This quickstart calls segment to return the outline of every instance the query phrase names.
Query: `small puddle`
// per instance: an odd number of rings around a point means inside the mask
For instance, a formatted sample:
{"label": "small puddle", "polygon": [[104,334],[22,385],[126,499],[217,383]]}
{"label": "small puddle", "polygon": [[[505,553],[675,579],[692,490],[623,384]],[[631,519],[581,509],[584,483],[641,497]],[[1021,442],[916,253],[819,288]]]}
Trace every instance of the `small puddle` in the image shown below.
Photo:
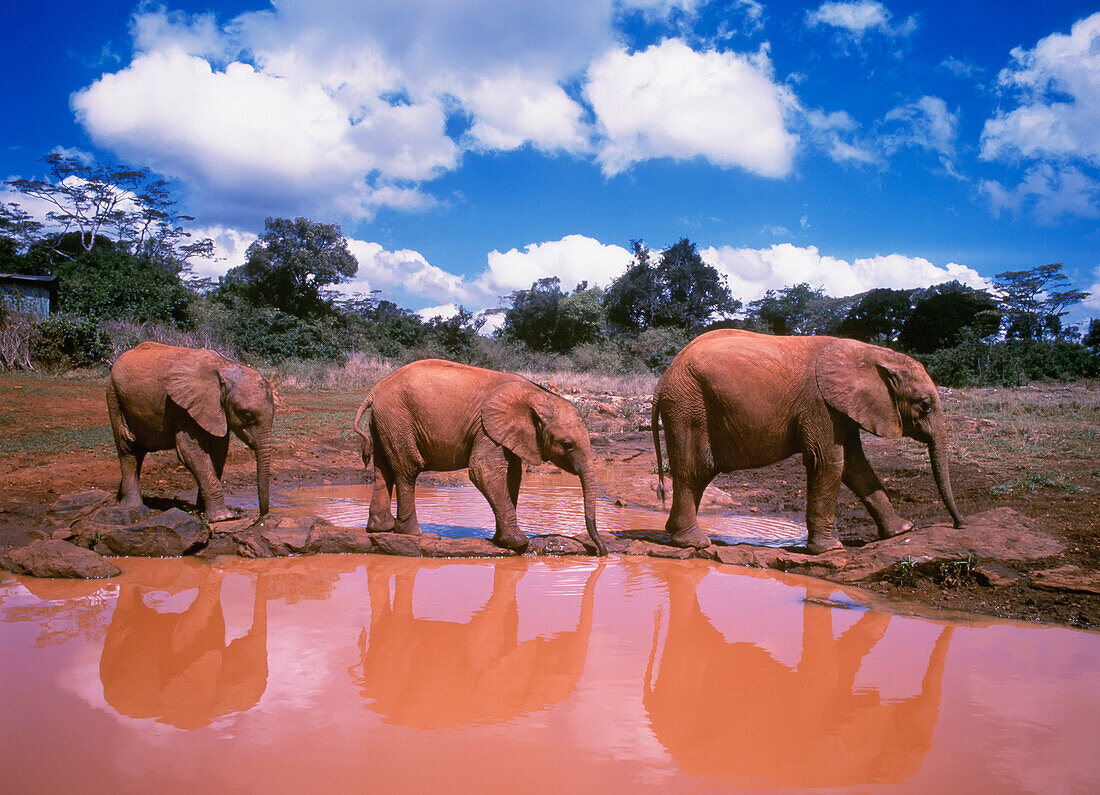
{"label": "small puddle", "polygon": [[[524,477],[517,508],[519,527],[529,534],[559,533],[584,534],[582,494],[578,479],[572,476],[528,473]],[[469,482],[460,485],[444,487],[418,484],[416,490],[417,514],[422,530],[446,537],[493,537],[494,517],[485,497]],[[272,507],[284,513],[317,515],[339,526],[366,526],[372,486],[363,485],[301,487],[273,497]],[[804,546],[807,538],[806,526],[782,517],[760,516],[727,516],[706,514],[699,520],[712,538],[726,544],[745,543],[767,546]],[[663,536],[667,511],[657,511],[635,506],[619,506],[605,497],[599,497],[596,506],[597,525],[602,530],[620,533],[638,532]]]}
{"label": "small puddle", "polygon": [[758,787],[928,791],[1095,791],[1100,783],[1096,721],[1100,708],[1100,635],[976,618],[969,622],[907,617],[884,610],[867,593],[809,579],[693,561],[644,558],[444,560],[330,555],[291,559],[116,559],[124,575],[107,582],[40,580],[0,574],[0,759],[5,791],[386,791],[688,791]]}

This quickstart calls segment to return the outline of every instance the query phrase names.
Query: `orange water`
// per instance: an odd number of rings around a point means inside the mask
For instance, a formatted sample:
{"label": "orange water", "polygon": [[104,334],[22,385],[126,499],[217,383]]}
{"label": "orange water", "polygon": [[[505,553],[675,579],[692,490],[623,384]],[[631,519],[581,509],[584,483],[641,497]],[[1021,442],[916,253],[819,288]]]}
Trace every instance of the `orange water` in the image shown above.
{"label": "orange water", "polygon": [[124,576],[100,583],[0,577],[0,785],[4,792],[208,791],[553,792],[681,791],[746,787],[892,789],[911,791],[1095,791],[1100,784],[1098,741],[1100,635],[977,619],[964,623],[907,617],[867,607],[863,594],[816,581],[713,564],[611,556],[606,559],[419,560],[373,556],[319,556],[272,560],[118,559]]}

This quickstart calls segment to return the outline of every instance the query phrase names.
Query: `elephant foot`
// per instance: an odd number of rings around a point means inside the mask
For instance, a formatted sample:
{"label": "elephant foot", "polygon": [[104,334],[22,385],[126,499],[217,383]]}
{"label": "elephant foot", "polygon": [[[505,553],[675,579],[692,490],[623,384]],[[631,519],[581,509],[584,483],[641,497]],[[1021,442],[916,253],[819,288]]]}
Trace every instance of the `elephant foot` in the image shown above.
{"label": "elephant foot", "polygon": [[702,549],[709,547],[712,543],[711,539],[702,531],[698,524],[695,524],[686,530],[676,530],[669,528],[671,543],[675,547]]}
{"label": "elephant foot", "polygon": [[885,526],[879,528],[879,538],[884,539],[891,538],[904,533],[908,532],[914,528],[914,523],[910,521],[898,518],[898,520]]}
{"label": "elephant foot", "polygon": [[144,507],[144,503],[140,495],[135,496],[129,495],[123,495],[119,494],[117,498],[117,504],[123,508],[140,508]]}
{"label": "elephant foot", "polygon": [[417,521],[405,522],[396,521],[391,531],[396,533],[410,535],[421,535],[422,531]]}
{"label": "elephant foot", "polygon": [[498,531],[493,538],[493,543],[503,548],[522,552],[527,548],[529,541],[525,534],[517,530],[509,531]]}
{"label": "elephant foot", "polygon": [[215,523],[239,518],[241,514],[223,505],[219,510],[207,510],[202,512],[208,523]]}
{"label": "elephant foot", "polygon": [[371,514],[368,519],[366,528],[367,532],[394,532],[395,528],[395,521],[392,515],[386,514],[382,516]]}
{"label": "elephant foot", "polygon": [[820,535],[815,537],[811,537],[807,544],[807,548],[810,554],[817,555],[836,550],[843,550],[844,546],[835,535]]}

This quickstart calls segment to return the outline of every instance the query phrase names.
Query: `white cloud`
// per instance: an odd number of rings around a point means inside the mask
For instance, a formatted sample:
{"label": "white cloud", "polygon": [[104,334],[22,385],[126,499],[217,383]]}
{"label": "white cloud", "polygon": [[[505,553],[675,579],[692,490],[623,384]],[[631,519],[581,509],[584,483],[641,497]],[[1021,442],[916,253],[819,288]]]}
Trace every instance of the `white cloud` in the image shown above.
{"label": "white cloud", "polygon": [[1100,183],[1073,166],[1057,166],[1046,163],[1038,163],[1027,170],[1021,182],[1016,187],[1006,187],[997,180],[984,180],[979,187],[989,199],[995,215],[1005,210],[1016,213],[1031,209],[1041,222],[1050,223],[1067,216],[1076,216],[1090,218],[1100,217]]}
{"label": "white cloud", "polygon": [[807,129],[807,136],[832,159],[837,163],[863,165],[882,164],[883,156],[869,143],[859,140],[856,135],[859,125],[845,110],[828,113],[817,109],[803,112],[802,117]]}
{"label": "white cloud", "polygon": [[998,74],[997,82],[1003,90],[1018,92],[1020,106],[1008,112],[1000,111],[985,123],[981,140],[981,157],[988,160],[1020,156],[1030,159],[1061,158],[1082,160],[1094,166],[1100,165],[1100,61],[1100,12],[1073,24],[1069,35],[1056,33],[1040,40],[1032,50],[1012,49],[1012,63]]}
{"label": "white cloud", "polygon": [[257,239],[257,234],[230,227],[216,225],[192,229],[192,239],[210,238],[214,244],[214,256],[210,259],[196,259],[191,262],[193,275],[200,277],[206,277],[216,280],[230,269],[245,264],[247,248]]}
{"label": "white cloud", "polygon": [[700,156],[721,167],[738,167],[762,176],[783,177],[791,172],[797,137],[786,129],[784,114],[795,105],[787,90],[774,82],[770,60],[764,51],[752,56],[717,51],[699,52],[672,38],[633,55],[622,49],[611,50],[590,66],[585,93],[596,114],[601,140],[598,158],[606,175],[616,175],[637,162],[652,158],[689,159]]}
{"label": "white cloud", "polygon": [[885,120],[901,123],[907,127],[902,132],[888,138],[888,145],[892,146],[911,145],[920,147],[939,154],[949,159],[955,156],[955,143],[958,133],[958,117],[948,109],[945,101],[939,97],[924,96],[915,102],[896,107],[886,114]]}
{"label": "white cloud", "polygon": [[366,294],[375,289],[381,290],[388,295],[398,291],[418,299],[466,303],[476,297],[462,277],[448,272],[429,263],[423,255],[416,251],[405,249],[390,251],[377,243],[353,239],[348,240],[350,250],[359,262],[359,269],[354,279],[338,286],[339,291],[347,296],[356,293]]}
{"label": "white cloud", "polygon": [[1087,290],[1090,294],[1081,305],[1086,310],[1089,312],[1091,317],[1096,317],[1100,318],[1100,264],[1093,269],[1092,274],[1093,283]]}
{"label": "white cloud", "polygon": [[419,310],[415,313],[425,322],[438,318],[445,321],[457,315],[459,311],[458,305],[453,303],[447,303],[442,305],[427,307]]}
{"label": "white cloud", "polygon": [[490,251],[487,257],[488,268],[477,278],[476,285],[487,296],[497,296],[521,289],[527,289],[540,278],[556,276],[561,280],[563,290],[571,290],[581,281],[588,281],[590,285],[606,285],[623,272],[633,259],[630,252],[616,245],[605,245],[594,239],[574,234],[556,241],[528,244],[522,251],[513,248],[506,252]]}
{"label": "white cloud", "polygon": [[827,294],[838,297],[850,295],[881,287],[900,289],[919,287],[955,280],[977,287],[986,286],[986,281],[972,268],[953,263],[940,267],[923,258],[894,254],[855,259],[851,262],[822,254],[816,246],[800,247],[785,243],[762,249],[723,247],[710,247],[698,250],[703,259],[726,276],[733,295],[746,302],[762,297],[768,289],[777,289],[805,282],[824,289]]}
{"label": "white cloud", "polygon": [[916,21],[914,17],[909,18],[899,25],[891,25],[892,14],[881,3],[874,0],[858,0],[854,2],[825,2],[818,8],[805,14],[807,27],[827,26],[836,29],[838,36],[858,43],[868,34],[874,32],[889,37],[909,35],[916,29]]}
{"label": "white cloud", "polygon": [[501,77],[481,77],[472,87],[462,91],[463,105],[473,114],[474,122],[468,134],[479,146],[492,150],[510,150],[518,148],[530,140],[539,149],[578,152],[588,150],[588,133],[582,120],[583,109],[554,82],[531,80],[516,69]]}

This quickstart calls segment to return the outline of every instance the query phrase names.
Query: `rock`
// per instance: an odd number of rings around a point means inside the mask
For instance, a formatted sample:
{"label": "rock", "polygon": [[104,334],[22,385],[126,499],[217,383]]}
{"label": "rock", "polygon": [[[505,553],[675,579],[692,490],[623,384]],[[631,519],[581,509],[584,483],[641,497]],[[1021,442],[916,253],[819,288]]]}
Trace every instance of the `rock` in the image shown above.
{"label": "rock", "polygon": [[980,585],[988,587],[1000,588],[1009,586],[1021,580],[1023,575],[1006,566],[995,563],[985,563],[974,567],[973,572],[975,578]]}
{"label": "rock", "polygon": [[546,534],[531,537],[525,554],[543,556],[587,555],[589,548],[577,538],[559,534]]}
{"label": "rock", "polygon": [[500,557],[517,555],[515,551],[496,546],[490,539],[477,537],[455,538],[441,538],[437,536],[424,535],[419,542],[419,550],[423,556],[436,558],[481,557]]}
{"label": "rock", "polygon": [[845,583],[872,581],[881,577],[891,566],[908,557],[915,563],[925,566],[964,559],[971,555],[983,561],[1018,561],[1039,559],[1058,554],[1064,549],[1063,544],[1052,537],[1034,529],[1032,520],[1009,508],[999,508],[969,517],[967,526],[958,530],[949,524],[938,524],[916,529],[902,535],[868,544],[859,549],[849,550],[851,561],[831,579]]}
{"label": "rock", "polygon": [[324,524],[319,524],[314,529],[312,544],[317,551],[323,553],[353,554],[374,552],[374,544],[370,535],[361,528],[340,527]]}
{"label": "rock", "polygon": [[706,512],[710,510],[722,510],[731,508],[739,505],[730,494],[712,485],[707,487],[703,495],[699,508],[700,512]]}
{"label": "rock", "polygon": [[46,522],[50,524],[69,524],[82,516],[86,516],[102,506],[114,501],[114,496],[105,491],[98,489],[93,489],[87,491],[63,495],[56,500],[48,509],[46,515]]}
{"label": "rock", "polygon": [[415,535],[388,532],[370,534],[375,546],[379,552],[389,555],[412,557],[419,557],[423,556],[420,546],[419,536]]}
{"label": "rock", "polygon": [[686,560],[694,557],[696,550],[692,548],[682,548],[669,546],[641,539],[631,539],[623,552],[628,555],[645,556],[670,559]]}
{"label": "rock", "polygon": [[235,537],[231,534],[218,532],[212,532],[208,544],[196,553],[196,557],[211,559],[224,555],[235,556],[239,555],[239,545]]}
{"label": "rock", "polygon": [[61,540],[36,540],[27,545],[0,554],[0,565],[17,574],[38,577],[88,579],[98,579],[118,576],[122,572],[113,564],[95,552]]}
{"label": "rock", "polygon": [[1046,590],[1081,592],[1095,594],[1100,594],[1100,572],[1087,572],[1074,565],[1066,565],[1053,569],[1045,570],[1032,573],[1029,578],[1029,584],[1033,587]]}
{"label": "rock", "polygon": [[322,521],[312,517],[280,517],[276,515],[268,515],[242,531],[232,534],[238,545],[238,554],[244,557],[257,558],[285,557],[310,553],[316,551],[311,538],[314,527]]}
{"label": "rock", "polygon": [[207,543],[210,537],[209,531],[200,519],[177,508],[173,508],[126,527],[105,526],[100,535],[99,542],[113,554],[120,555],[150,557],[177,557],[194,551]]}

